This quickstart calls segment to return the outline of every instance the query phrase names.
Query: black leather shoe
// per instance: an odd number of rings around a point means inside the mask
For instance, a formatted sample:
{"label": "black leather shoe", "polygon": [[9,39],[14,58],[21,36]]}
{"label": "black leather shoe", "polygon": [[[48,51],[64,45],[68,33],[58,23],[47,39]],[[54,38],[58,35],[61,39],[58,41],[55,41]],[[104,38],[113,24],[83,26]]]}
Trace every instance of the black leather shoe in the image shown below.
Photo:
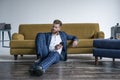
{"label": "black leather shoe", "polygon": [[36,72],[36,70],[32,67],[30,67],[29,71],[30,75],[34,76]]}
{"label": "black leather shoe", "polygon": [[42,76],[45,71],[43,70],[41,66],[36,66],[36,67],[35,69],[32,65],[29,70],[30,75],[33,76]]}
{"label": "black leather shoe", "polygon": [[38,76],[42,76],[44,72],[41,66],[37,66],[36,69],[35,73],[37,77]]}
{"label": "black leather shoe", "polygon": [[35,76],[35,71],[33,71],[29,70],[29,72],[31,76]]}

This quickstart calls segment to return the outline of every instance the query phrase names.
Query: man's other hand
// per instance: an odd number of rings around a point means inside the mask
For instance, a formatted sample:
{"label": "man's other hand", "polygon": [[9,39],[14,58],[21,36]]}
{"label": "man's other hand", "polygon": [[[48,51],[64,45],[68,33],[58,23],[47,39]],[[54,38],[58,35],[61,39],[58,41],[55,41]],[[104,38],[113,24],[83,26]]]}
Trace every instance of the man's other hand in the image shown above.
{"label": "man's other hand", "polygon": [[61,49],[63,47],[62,44],[59,44],[55,46],[55,50]]}
{"label": "man's other hand", "polygon": [[74,42],[73,40],[72,47],[77,47],[78,43],[78,41],[76,39]]}

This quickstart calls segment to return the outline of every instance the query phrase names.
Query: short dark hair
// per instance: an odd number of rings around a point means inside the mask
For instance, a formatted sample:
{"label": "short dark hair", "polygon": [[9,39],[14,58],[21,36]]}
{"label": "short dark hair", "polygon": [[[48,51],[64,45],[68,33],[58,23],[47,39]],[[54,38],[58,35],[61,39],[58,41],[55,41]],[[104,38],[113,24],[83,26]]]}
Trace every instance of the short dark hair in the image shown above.
{"label": "short dark hair", "polygon": [[62,26],[62,22],[59,20],[57,19],[53,21],[53,24],[60,24],[60,26]]}

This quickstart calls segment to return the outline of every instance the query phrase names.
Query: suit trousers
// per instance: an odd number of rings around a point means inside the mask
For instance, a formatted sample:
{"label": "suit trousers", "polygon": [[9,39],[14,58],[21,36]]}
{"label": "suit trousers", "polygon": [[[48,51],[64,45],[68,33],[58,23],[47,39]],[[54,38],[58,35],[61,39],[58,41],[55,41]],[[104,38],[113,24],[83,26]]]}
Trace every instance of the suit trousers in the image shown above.
{"label": "suit trousers", "polygon": [[55,63],[58,63],[60,60],[60,54],[57,52],[53,51],[49,51],[49,47],[50,46],[46,45],[46,38],[45,33],[38,33],[36,39],[35,44],[36,42],[36,52],[38,56],[40,56],[41,59],[36,63],[35,62],[34,67],[39,66],[41,66],[44,71],[46,71],[49,67],[50,66]]}

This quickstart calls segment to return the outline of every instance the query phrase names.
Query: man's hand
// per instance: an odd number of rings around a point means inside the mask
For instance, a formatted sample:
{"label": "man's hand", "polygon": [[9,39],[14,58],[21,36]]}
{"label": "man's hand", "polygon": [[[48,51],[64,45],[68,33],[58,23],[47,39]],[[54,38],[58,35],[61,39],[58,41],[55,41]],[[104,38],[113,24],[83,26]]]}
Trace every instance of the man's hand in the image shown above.
{"label": "man's hand", "polygon": [[61,49],[63,47],[62,44],[59,44],[55,46],[55,50]]}
{"label": "man's hand", "polygon": [[73,40],[72,47],[77,47],[78,43],[78,41],[76,39],[74,42]]}

